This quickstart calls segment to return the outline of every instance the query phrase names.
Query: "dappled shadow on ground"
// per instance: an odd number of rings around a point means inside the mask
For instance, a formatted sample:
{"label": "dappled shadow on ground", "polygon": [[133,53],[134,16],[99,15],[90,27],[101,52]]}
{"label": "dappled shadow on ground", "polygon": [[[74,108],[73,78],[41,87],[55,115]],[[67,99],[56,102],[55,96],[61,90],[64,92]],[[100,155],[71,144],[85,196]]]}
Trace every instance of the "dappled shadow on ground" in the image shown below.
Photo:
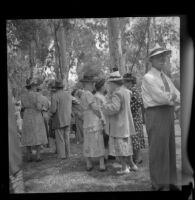
{"label": "dappled shadow on ground", "polygon": [[[99,163],[97,159],[94,159],[93,162],[94,167],[92,171],[88,172],[86,170],[86,165],[85,160],[82,154],[82,144],[76,144],[75,141],[71,141],[71,150],[72,156],[70,159],[62,161],[57,158],[57,154],[43,152],[43,161],[36,163],[37,162],[28,163],[24,162],[24,179],[27,193],[32,193],[36,192],[40,193],[55,192],[79,192],[120,191],[147,191],[151,189],[149,174],[148,151],[148,145],[142,152],[143,163],[139,165],[139,171],[124,175],[117,175],[116,172],[119,168],[114,165],[117,161],[113,160],[108,160],[107,164],[107,171],[103,172],[99,172]],[[178,172],[181,172],[181,138],[176,136],[177,158],[177,162]],[[179,179],[181,180],[181,175]]]}

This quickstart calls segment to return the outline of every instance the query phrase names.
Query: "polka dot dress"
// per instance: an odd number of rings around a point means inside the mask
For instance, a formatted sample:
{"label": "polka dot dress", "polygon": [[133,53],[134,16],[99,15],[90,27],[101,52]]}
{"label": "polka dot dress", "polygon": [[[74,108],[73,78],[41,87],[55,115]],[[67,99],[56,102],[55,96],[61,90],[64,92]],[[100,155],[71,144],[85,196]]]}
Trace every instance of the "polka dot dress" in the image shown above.
{"label": "polka dot dress", "polygon": [[137,135],[132,136],[133,151],[134,150],[139,150],[145,148],[144,134],[143,131],[143,122],[141,108],[143,104],[143,99],[142,101],[141,93],[138,88],[134,86],[131,90],[132,91],[132,95],[130,104],[133,118],[136,134]]}

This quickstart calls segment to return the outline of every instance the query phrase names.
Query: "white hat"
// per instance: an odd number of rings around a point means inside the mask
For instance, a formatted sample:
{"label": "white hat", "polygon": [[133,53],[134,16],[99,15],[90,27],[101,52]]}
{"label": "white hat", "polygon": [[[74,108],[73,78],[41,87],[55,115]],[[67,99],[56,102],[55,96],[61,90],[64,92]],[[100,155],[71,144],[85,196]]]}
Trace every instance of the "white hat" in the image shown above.
{"label": "white hat", "polygon": [[149,57],[150,58],[157,55],[164,53],[171,53],[171,50],[169,50],[159,46],[156,47],[150,50]]}
{"label": "white hat", "polygon": [[110,73],[110,75],[108,79],[109,82],[122,82],[123,80],[122,76],[120,75],[119,71],[115,71],[115,72]]}

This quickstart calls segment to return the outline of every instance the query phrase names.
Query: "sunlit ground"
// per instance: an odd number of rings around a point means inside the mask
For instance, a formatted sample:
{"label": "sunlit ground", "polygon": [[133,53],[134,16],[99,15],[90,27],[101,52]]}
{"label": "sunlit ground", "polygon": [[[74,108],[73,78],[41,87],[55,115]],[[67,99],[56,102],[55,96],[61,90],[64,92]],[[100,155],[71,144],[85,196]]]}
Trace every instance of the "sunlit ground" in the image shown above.
{"label": "sunlit ground", "polygon": [[[71,148],[72,156],[69,161],[66,160],[62,163],[56,158],[56,154],[51,153],[50,154],[46,148],[43,154],[43,161],[39,163],[34,162],[32,163],[24,163],[24,177],[26,189],[26,193],[36,193],[59,192],[77,192],[100,191],[146,191],[151,190],[149,175],[148,162],[148,148],[144,149],[142,152],[143,163],[139,165],[139,172],[132,172],[127,175],[116,175],[116,171],[118,170],[117,165],[115,165],[116,161],[109,161],[107,164],[108,171],[104,172],[98,172],[99,165],[98,161],[94,159],[94,169],[90,172],[85,171],[85,161],[82,156],[82,144],[76,144],[76,142],[73,138],[71,141]],[[181,185],[181,134],[180,129],[177,120],[175,125],[176,131],[176,137],[177,159],[177,165],[178,173],[179,185]],[[145,133],[146,142],[147,144],[147,137]]]}

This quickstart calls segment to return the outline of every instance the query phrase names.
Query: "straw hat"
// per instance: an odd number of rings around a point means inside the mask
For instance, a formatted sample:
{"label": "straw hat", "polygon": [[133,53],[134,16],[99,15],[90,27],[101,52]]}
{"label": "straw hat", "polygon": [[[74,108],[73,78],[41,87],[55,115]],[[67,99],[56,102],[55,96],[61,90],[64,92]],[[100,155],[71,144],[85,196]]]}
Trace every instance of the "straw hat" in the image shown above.
{"label": "straw hat", "polygon": [[149,58],[151,58],[160,54],[166,54],[164,53],[169,54],[171,54],[171,50],[158,46],[154,47],[156,48],[151,49],[149,54]]}
{"label": "straw hat", "polygon": [[110,74],[110,75],[108,79],[108,82],[111,82],[122,83],[123,79],[120,74],[119,71],[115,71],[111,73]]}

